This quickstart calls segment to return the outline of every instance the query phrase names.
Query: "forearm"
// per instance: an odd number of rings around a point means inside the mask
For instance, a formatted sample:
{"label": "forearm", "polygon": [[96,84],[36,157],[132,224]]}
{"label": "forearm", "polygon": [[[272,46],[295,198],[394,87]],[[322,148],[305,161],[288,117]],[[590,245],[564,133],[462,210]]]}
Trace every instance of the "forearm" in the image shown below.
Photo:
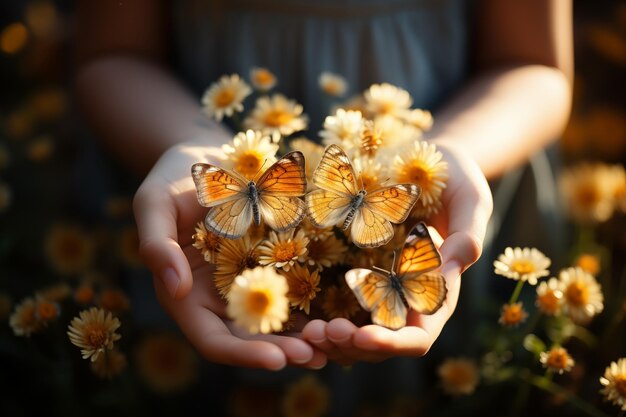
{"label": "forearm", "polygon": [[209,145],[221,145],[228,136],[228,132],[216,123],[203,116],[197,100],[163,69],[156,64],[136,58],[112,55],[100,58],[86,64],[79,69],[75,85],[77,98],[84,115],[107,147],[128,167],[139,174],[145,174],[165,150],[178,143],[191,140],[201,141]]}
{"label": "forearm", "polygon": [[560,71],[552,67],[536,65],[526,65],[496,70],[481,76],[469,84],[467,88],[454,98],[435,115],[435,124],[426,137],[436,141],[453,141],[460,146],[475,159],[487,178],[495,178],[514,167],[523,163],[536,152],[558,138],[565,126],[569,116],[571,97],[571,86],[567,77]]}

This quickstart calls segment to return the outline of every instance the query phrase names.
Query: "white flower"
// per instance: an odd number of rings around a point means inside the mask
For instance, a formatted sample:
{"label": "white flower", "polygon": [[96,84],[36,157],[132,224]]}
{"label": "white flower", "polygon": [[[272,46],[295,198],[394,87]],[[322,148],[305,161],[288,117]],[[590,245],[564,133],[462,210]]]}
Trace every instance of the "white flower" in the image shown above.
{"label": "white flower", "polygon": [[243,111],[243,100],[253,91],[237,74],[229,75],[224,75],[207,89],[202,98],[202,102],[205,113],[210,117],[214,117],[217,121],[221,121],[225,115],[230,117],[235,112],[239,112]]}

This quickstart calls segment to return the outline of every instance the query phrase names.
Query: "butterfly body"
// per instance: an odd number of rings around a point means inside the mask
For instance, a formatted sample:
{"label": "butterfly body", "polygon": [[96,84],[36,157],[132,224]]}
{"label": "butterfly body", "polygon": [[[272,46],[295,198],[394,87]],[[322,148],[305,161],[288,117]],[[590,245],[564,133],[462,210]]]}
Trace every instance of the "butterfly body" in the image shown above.
{"label": "butterfly body", "polygon": [[357,178],[349,158],[341,148],[335,145],[330,145],[326,149],[322,158],[313,175],[313,182],[319,188],[306,195],[306,209],[310,220],[316,227],[325,228],[341,225],[345,231],[350,227],[350,235],[353,243],[357,246],[367,248],[379,247],[390,241],[394,234],[392,223],[398,224],[405,221],[421,193],[419,186],[412,184],[400,184],[382,187],[368,191],[357,184]]}
{"label": "butterfly body", "polygon": [[249,180],[234,171],[229,171],[210,164],[197,163],[192,166],[192,175],[196,188],[198,200],[201,205],[210,209],[205,218],[205,225],[208,230],[222,237],[235,239],[244,235],[253,221],[258,226],[262,220],[273,230],[282,232],[297,226],[306,213],[304,203],[300,198],[306,193],[306,182],[304,158],[301,152],[294,151],[281,158],[264,172],[258,180]]}
{"label": "butterfly body", "polygon": [[361,306],[372,314],[372,321],[376,324],[393,329],[397,329],[405,326],[408,310],[412,309],[421,314],[432,314],[440,308],[445,298],[447,291],[444,279],[440,272],[435,271],[441,264],[441,258],[424,223],[418,223],[409,234],[400,255],[398,265],[393,264],[390,271],[375,266],[371,269],[358,268],[348,271],[345,276],[347,284],[353,291]]}

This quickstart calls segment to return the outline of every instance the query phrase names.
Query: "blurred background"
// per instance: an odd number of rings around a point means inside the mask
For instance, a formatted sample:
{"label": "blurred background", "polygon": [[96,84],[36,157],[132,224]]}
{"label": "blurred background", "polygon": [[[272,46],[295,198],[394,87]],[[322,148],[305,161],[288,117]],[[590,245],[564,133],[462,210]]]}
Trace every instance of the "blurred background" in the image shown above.
{"label": "blurred background", "polygon": [[[455,415],[468,412],[552,415],[617,415],[620,408],[604,401],[599,380],[609,363],[625,356],[625,333],[626,183],[622,182],[626,147],[626,1],[574,2],[576,71],[572,118],[557,150],[562,175],[587,166],[586,199],[563,189],[563,214],[569,216],[561,253],[545,253],[558,261],[551,271],[580,262],[580,254],[588,254],[606,294],[604,310],[568,348],[577,361],[569,374],[555,377],[556,385],[527,378],[526,384],[510,375],[516,369],[529,369],[543,376],[542,366],[533,363],[533,346],[523,346],[521,332],[515,346],[501,334],[497,319],[514,285],[503,278],[492,293],[486,293],[480,306],[465,306],[462,294],[459,309],[472,309],[478,320],[470,338],[454,348],[433,349],[420,366],[422,382],[397,395],[372,393],[352,411],[342,409],[340,389],[332,384],[334,374],[361,375],[359,369],[332,368],[321,373],[288,371],[272,376],[239,372],[201,360],[157,307],[151,294],[138,298],[140,292],[150,290],[150,277],[141,264],[131,206],[132,196],[140,180],[109,159],[80,119],[71,94],[73,17],[71,1],[15,1],[0,3],[0,386],[0,414],[4,416],[31,415],[128,415],[147,412],[162,415],[185,411],[214,415],[353,415],[366,416]],[[119,355],[108,364],[98,366],[81,359],[79,349],[70,343],[65,331],[73,317],[91,305],[113,312],[121,320]],[[612,195],[611,208],[596,216],[577,215],[573,207],[597,206],[598,187]],[[447,379],[441,364],[454,357],[465,357],[474,365]],[[486,273],[493,275],[491,263],[505,247],[496,243],[484,260]],[[454,316],[441,338],[449,338],[457,327]],[[470,385],[466,392],[453,391],[459,380]],[[526,287],[527,304],[532,310],[534,292]],[[526,242],[507,242],[507,246],[524,246]],[[381,372],[379,378],[394,378]]]}

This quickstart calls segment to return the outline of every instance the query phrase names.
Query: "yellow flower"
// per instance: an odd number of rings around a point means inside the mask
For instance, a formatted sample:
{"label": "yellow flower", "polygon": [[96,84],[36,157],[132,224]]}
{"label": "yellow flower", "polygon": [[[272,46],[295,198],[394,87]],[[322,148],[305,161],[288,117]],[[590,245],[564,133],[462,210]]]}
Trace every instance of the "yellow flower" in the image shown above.
{"label": "yellow flower", "polygon": [[345,285],[338,286],[334,285],[330,285],[324,292],[324,300],[322,304],[322,310],[328,319],[341,318],[349,319],[355,316],[361,309],[359,304],[351,289]]}
{"label": "yellow flower", "polygon": [[105,351],[95,362],[91,362],[90,367],[93,373],[101,379],[110,379],[121,374],[123,370],[127,367],[127,360],[126,355],[114,349],[109,351]]}
{"label": "yellow flower", "polygon": [[105,289],[100,293],[99,298],[99,307],[100,307],[108,311],[117,313],[124,312],[130,310],[131,305],[130,300],[126,294],[122,290],[116,289]]}
{"label": "yellow flower", "polygon": [[269,266],[273,266],[288,271],[297,262],[304,262],[308,249],[309,239],[305,236],[305,232],[300,228],[294,237],[295,228],[288,231],[278,233],[271,230],[269,238],[258,245],[259,261],[260,265]]}
{"label": "yellow flower", "polygon": [[150,388],[159,393],[164,394],[177,393],[187,388],[195,381],[198,371],[198,359],[194,351],[185,340],[171,334],[163,333],[149,335],[142,340],[135,351],[136,364],[137,370],[142,379]]}
{"label": "yellow flower", "polygon": [[418,141],[404,153],[398,154],[395,159],[393,169],[393,181],[400,184],[409,183],[419,185],[421,189],[421,194],[419,199],[414,208],[414,215],[418,217],[428,217],[438,212],[441,207],[441,203],[440,199],[448,179],[448,163],[442,160],[442,154],[437,150],[435,145],[422,141]]}
{"label": "yellow flower", "polygon": [[9,323],[15,335],[29,337],[34,333],[38,331],[42,328],[41,323],[37,317],[37,306],[35,300],[29,297],[21,301],[15,308],[13,313],[9,319]]}
{"label": "yellow flower", "polygon": [[26,5],[25,14],[25,19],[29,28],[36,37],[43,38],[54,35],[59,23],[58,14],[57,10],[53,2],[47,1],[42,2],[34,2]]}
{"label": "yellow flower", "polygon": [[411,125],[403,122],[399,119],[390,115],[377,116],[373,120],[373,128],[369,128],[376,134],[371,138],[367,138],[367,124],[361,142],[361,154],[372,156],[377,155],[385,160],[390,160],[394,157],[402,152],[404,147],[410,147],[422,137],[422,131]]}
{"label": "yellow flower", "polygon": [[86,306],[93,303],[95,296],[95,292],[93,286],[89,283],[82,283],[77,288],[74,293],[74,301],[81,306]]}
{"label": "yellow flower", "polygon": [[559,281],[555,278],[551,278],[547,281],[541,282],[537,288],[536,292],[537,294],[536,305],[541,312],[547,315],[555,315],[560,312],[563,298],[563,294],[560,288]]}
{"label": "yellow flower", "polygon": [[276,86],[277,82],[276,76],[266,68],[257,67],[253,67],[250,71],[250,80],[252,85],[255,89],[260,91],[265,92],[270,90]]}
{"label": "yellow flower", "polygon": [[45,247],[46,253],[54,268],[61,274],[73,274],[84,271],[91,263],[94,255],[94,245],[92,239],[76,226],[70,225],[58,225],[53,227],[46,238]]}
{"label": "yellow flower", "polygon": [[334,236],[334,227],[326,228],[317,228],[305,217],[302,222],[299,226],[304,231],[306,236],[308,237],[310,241],[324,240]]}
{"label": "yellow flower", "polygon": [[319,85],[323,92],[330,96],[335,97],[341,97],[346,93],[348,86],[346,79],[340,75],[329,72],[322,72],[319,77],[318,81]]}
{"label": "yellow flower", "polygon": [[328,410],[330,393],[327,387],[323,385],[312,375],[306,375],[296,382],[289,385],[282,401],[282,408],[284,417],[319,417],[325,414]]}
{"label": "yellow flower", "polygon": [[563,311],[570,316],[574,322],[581,324],[586,324],[596,315],[603,311],[604,303],[603,293],[600,286],[594,277],[579,267],[573,267],[561,270],[559,277],[560,290],[563,294]]}
{"label": "yellow flower", "polygon": [[590,253],[581,253],[576,259],[573,265],[579,267],[593,276],[597,276],[600,271],[601,267],[601,260],[599,255]]}
{"label": "yellow flower", "polygon": [[217,252],[220,247],[222,239],[217,235],[207,230],[203,222],[199,222],[195,228],[196,233],[192,236],[193,242],[193,247],[201,251],[205,261],[215,265]]}
{"label": "yellow flower", "polygon": [[323,146],[303,137],[291,140],[289,144],[291,151],[300,151],[304,156],[306,162],[305,167],[308,189],[313,189],[314,185],[312,181],[313,174],[319,163],[323,155],[324,150]]}
{"label": "yellow flower", "polygon": [[286,278],[289,289],[287,293],[287,297],[292,307],[301,309],[308,315],[310,311],[310,303],[317,295],[320,290],[319,286],[320,280],[319,270],[315,269],[312,273],[307,267],[296,264],[293,268],[280,274]]}
{"label": "yellow flower", "polygon": [[244,121],[244,126],[249,129],[257,130],[267,134],[271,134],[277,132],[284,136],[287,136],[295,132],[301,131],[306,129],[308,120],[306,116],[302,114],[303,110],[302,106],[280,94],[275,94],[270,97],[261,97],[257,99],[255,107],[250,114]]}
{"label": "yellow flower", "polygon": [[373,116],[368,112],[367,104],[363,95],[362,94],[358,94],[349,98],[344,102],[337,106],[333,108],[333,112],[335,112],[339,109],[343,109],[346,111],[354,111],[359,112],[366,118]]}
{"label": "yellow flower", "polygon": [[615,405],[621,408],[622,411],[626,411],[626,358],[621,358],[616,362],[612,362],[606,369],[603,377],[600,378],[600,383],[604,386],[600,392],[605,396],[606,400],[610,401]]}
{"label": "yellow flower", "polygon": [[98,359],[99,355],[103,353],[107,350],[113,349],[114,343],[122,337],[116,331],[122,323],[110,313],[98,308],[93,307],[79,313],[79,317],[74,318],[68,328],[68,335],[70,340],[73,344],[81,349],[83,359],[90,359],[92,363]]}
{"label": "yellow flower", "polygon": [[473,360],[465,358],[449,358],[442,363],[437,370],[441,385],[443,389],[447,394],[455,396],[466,395],[472,394],[479,382],[480,377],[478,368]]}
{"label": "yellow flower", "polygon": [[228,316],[234,320],[235,325],[245,329],[252,334],[261,333],[269,333],[273,331],[280,331],[289,316],[289,301],[286,295],[289,289],[286,278],[280,275],[272,267],[259,267],[252,270],[246,270],[240,275],[236,277],[230,290],[227,309]]}
{"label": "yellow flower", "polygon": [[240,132],[235,136],[230,144],[223,145],[222,148],[226,158],[227,168],[231,168],[246,177],[247,179],[252,180],[261,173],[261,167],[269,168],[276,160],[275,156],[279,148],[278,144],[272,142],[272,138],[258,131],[248,130],[245,132]]}
{"label": "yellow flower", "polygon": [[207,89],[202,98],[202,102],[205,113],[210,117],[214,118],[218,121],[222,120],[224,116],[231,117],[235,112],[243,112],[243,102],[246,97],[251,94],[252,90],[236,73],[229,76],[227,75],[222,76],[218,81],[214,83]]}
{"label": "yellow flower", "polygon": [[389,178],[386,167],[376,159],[365,156],[361,156],[352,159],[354,169],[357,175],[357,181],[359,186],[363,186],[364,189],[369,192],[380,188]]}
{"label": "yellow flower", "polygon": [[559,179],[559,186],[565,201],[565,205],[571,218],[577,222],[586,223],[595,223],[607,221],[613,215],[615,200],[615,174],[607,165],[599,163],[594,164],[586,163],[581,164],[567,168],[562,173]]}
{"label": "yellow flower", "polygon": [[239,275],[246,269],[252,269],[260,265],[259,260],[259,254],[255,244],[252,243],[248,235],[236,240],[224,239],[218,251],[216,258],[216,269],[214,273],[215,285],[222,297],[227,298],[233,281],[237,275]]}
{"label": "yellow flower", "polygon": [[60,315],[60,309],[58,304],[52,301],[40,298],[36,300],[35,315],[36,319],[41,326],[47,326],[51,322],[57,319]]}
{"label": "yellow flower", "polygon": [[498,322],[502,325],[506,327],[515,327],[525,321],[528,315],[526,311],[523,309],[522,302],[518,302],[511,304],[504,304],[502,307],[501,314]]}
{"label": "yellow flower", "polygon": [[340,240],[333,236],[329,236],[328,238],[315,240],[309,242],[308,247],[307,261],[309,265],[314,266],[321,270],[325,267],[327,268],[340,263],[343,259],[348,249],[348,247]]}
{"label": "yellow flower", "polygon": [[523,248],[517,247],[515,248],[507,247],[503,254],[499,255],[498,260],[494,261],[494,272],[499,275],[515,280],[526,281],[532,285],[536,285],[539,278],[549,275],[548,269],[552,261],[541,252],[535,248]]}
{"label": "yellow flower", "polygon": [[27,28],[22,23],[17,22],[7,25],[0,33],[0,50],[6,54],[16,54],[24,48],[28,41],[29,37]]}
{"label": "yellow flower", "polygon": [[569,354],[567,350],[561,347],[555,347],[550,350],[545,352],[540,352],[540,362],[542,363],[543,367],[555,372],[562,374],[565,372],[569,372],[575,363],[571,356]]}
{"label": "yellow flower", "polygon": [[47,160],[51,156],[54,151],[54,143],[49,136],[44,135],[33,140],[29,145],[27,151],[28,156],[32,161],[37,162],[41,162]]}
{"label": "yellow flower", "polygon": [[411,109],[400,113],[400,118],[406,123],[422,131],[427,131],[432,127],[433,123],[433,119],[432,114],[428,111],[420,109]]}
{"label": "yellow flower", "polygon": [[364,94],[368,110],[376,115],[388,115],[401,116],[403,112],[410,108],[413,102],[409,93],[405,90],[387,83],[381,84],[373,84]]}
{"label": "yellow flower", "polygon": [[341,109],[338,109],[333,116],[326,116],[323,126],[323,130],[318,133],[326,146],[333,144],[340,145],[347,153],[360,146],[361,137],[363,132],[365,119],[362,116],[361,112]]}

